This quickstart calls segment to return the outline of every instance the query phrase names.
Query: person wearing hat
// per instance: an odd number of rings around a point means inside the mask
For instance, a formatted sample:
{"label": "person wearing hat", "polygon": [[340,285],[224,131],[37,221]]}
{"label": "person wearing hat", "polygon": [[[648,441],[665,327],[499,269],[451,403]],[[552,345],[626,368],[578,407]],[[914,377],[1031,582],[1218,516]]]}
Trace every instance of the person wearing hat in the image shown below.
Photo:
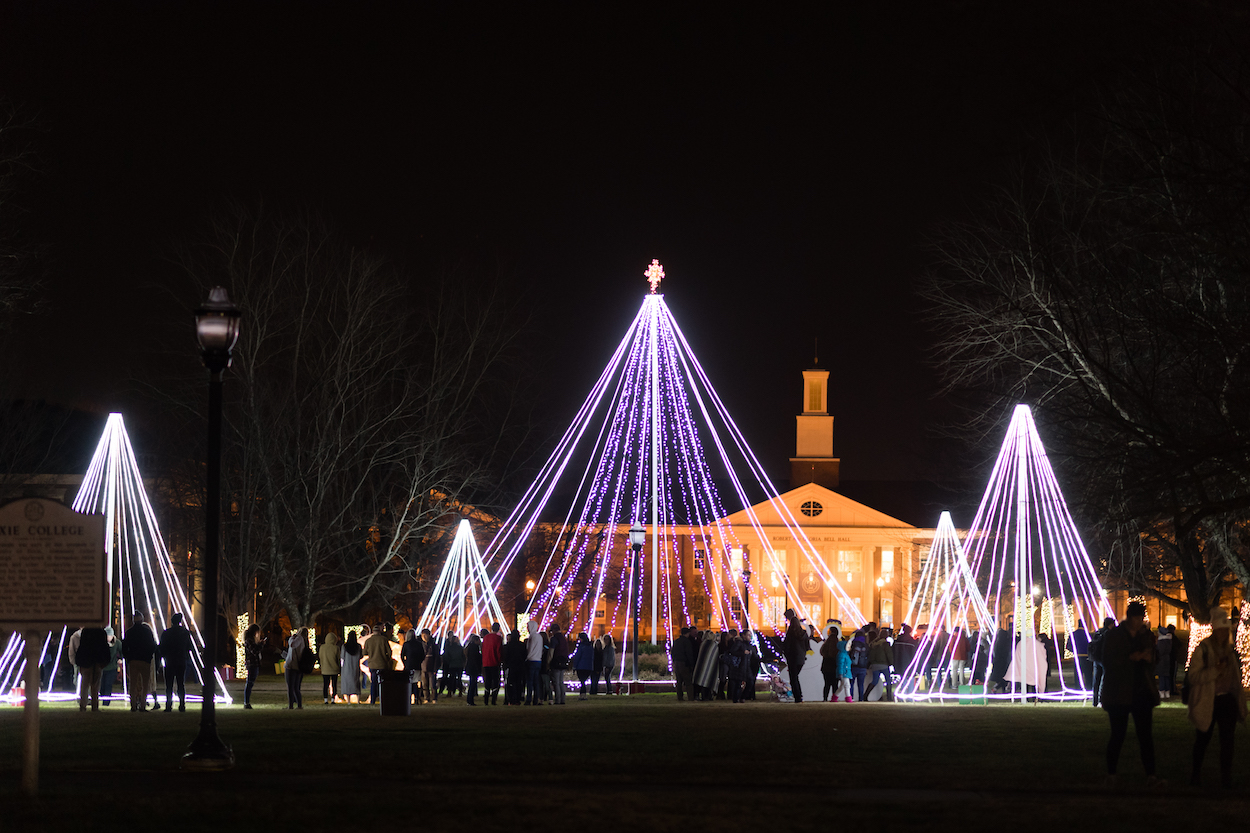
{"label": "person wearing hat", "polygon": [[104,628],[107,638],[110,660],[103,668],[101,684],[101,696],[105,707],[110,705],[113,692],[113,687],[118,676],[121,647],[121,641],[115,637],[114,629],[109,625]]}
{"label": "person wearing hat", "polygon": [[1192,762],[1191,786],[1199,786],[1203,759],[1217,724],[1220,737],[1220,773],[1222,786],[1227,789],[1232,787],[1231,773],[1236,723],[1245,721],[1247,712],[1246,693],[1242,684],[1242,660],[1233,646],[1228,612],[1218,607],[1211,610],[1212,633],[1196,647],[1186,678],[1188,716],[1196,731]]}
{"label": "person wearing hat", "polygon": [[1100,700],[1110,719],[1111,735],[1106,749],[1107,785],[1114,786],[1120,752],[1127,733],[1128,719],[1132,716],[1148,787],[1159,787],[1164,783],[1155,777],[1155,759],[1152,728],[1152,712],[1160,700],[1154,677],[1156,657],[1154,633],[1145,624],[1146,606],[1140,602],[1131,602],[1127,607],[1125,620],[1107,634],[1103,654],[1104,670]]}

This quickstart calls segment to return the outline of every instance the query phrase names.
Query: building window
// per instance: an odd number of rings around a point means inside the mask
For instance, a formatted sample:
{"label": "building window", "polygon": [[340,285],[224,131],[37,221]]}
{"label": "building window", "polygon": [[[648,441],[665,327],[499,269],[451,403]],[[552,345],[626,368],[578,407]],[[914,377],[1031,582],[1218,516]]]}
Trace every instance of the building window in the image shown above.
{"label": "building window", "polygon": [[736,593],[731,599],[731,610],[734,615],[740,617],[743,609],[742,600]]}
{"label": "building window", "polygon": [[693,565],[694,572],[703,572],[705,560],[705,551],[697,548],[694,552]]}
{"label": "building window", "polygon": [[889,598],[883,598],[880,603],[881,607],[881,613],[880,617],[881,621],[877,624],[893,626],[894,621],[893,612],[893,599]]}
{"label": "building window", "polygon": [[837,555],[838,561],[838,567],[837,572],[842,573],[860,572],[862,563],[862,552],[858,550],[851,551],[839,551]]}
{"label": "building window", "polygon": [[801,506],[801,512],[808,517],[815,517],[820,515],[823,511],[823,507],[818,501],[806,501]]}
{"label": "building window", "polygon": [[881,553],[881,577],[887,582],[889,582],[894,571],[894,551],[891,549],[883,549]]}

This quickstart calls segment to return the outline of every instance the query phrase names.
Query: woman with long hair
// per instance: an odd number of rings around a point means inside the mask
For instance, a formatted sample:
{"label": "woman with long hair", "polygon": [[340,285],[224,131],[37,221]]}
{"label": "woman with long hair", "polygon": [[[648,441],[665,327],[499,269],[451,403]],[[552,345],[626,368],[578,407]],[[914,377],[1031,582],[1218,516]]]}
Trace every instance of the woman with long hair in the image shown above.
{"label": "woman with long hair", "polygon": [[349,633],[346,641],[341,648],[340,656],[341,668],[339,693],[345,702],[358,703],[360,699],[361,685],[361,672],[360,668],[361,648],[357,636],[357,632],[353,630]]}
{"label": "woman with long hair", "polygon": [[602,638],[603,648],[602,680],[607,694],[612,694],[612,680],[616,670],[616,654],[614,641],[610,633],[606,633]]}
{"label": "woman with long hair", "polygon": [[309,651],[307,628],[300,628],[298,632],[293,632],[289,638],[284,671],[288,694],[288,709],[302,709],[302,700],[301,685],[303,675],[299,669],[304,652]]}

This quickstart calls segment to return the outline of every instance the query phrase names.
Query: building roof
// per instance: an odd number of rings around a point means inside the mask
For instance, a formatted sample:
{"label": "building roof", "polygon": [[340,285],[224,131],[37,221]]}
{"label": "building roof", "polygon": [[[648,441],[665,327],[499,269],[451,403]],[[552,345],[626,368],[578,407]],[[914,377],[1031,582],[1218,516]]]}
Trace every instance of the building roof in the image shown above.
{"label": "building roof", "polygon": [[[778,497],[797,521],[805,528],[818,527],[846,527],[914,529],[915,525],[899,519],[815,483],[809,483],[783,493]],[[780,512],[769,500],[755,505],[752,509],[763,526],[780,526],[784,523]],[[743,510],[727,517],[732,525],[749,526],[747,510]]]}

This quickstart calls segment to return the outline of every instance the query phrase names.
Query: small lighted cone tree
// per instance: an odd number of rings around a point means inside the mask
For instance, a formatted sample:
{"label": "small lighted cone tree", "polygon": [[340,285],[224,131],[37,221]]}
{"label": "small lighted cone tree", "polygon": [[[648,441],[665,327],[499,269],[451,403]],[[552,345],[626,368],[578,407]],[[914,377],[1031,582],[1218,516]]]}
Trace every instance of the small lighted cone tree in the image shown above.
{"label": "small lighted cone tree", "polygon": [[[957,646],[956,641],[949,638],[957,628],[965,638],[979,639],[979,634],[992,627],[994,621],[976,584],[949,512],[941,513],[933,543],[904,620],[914,626],[927,624],[927,629],[920,638],[913,660],[906,669],[898,669],[903,675],[895,694],[901,699],[938,699],[944,696],[942,689],[943,675],[934,676],[930,687],[926,678],[935,669],[949,669]],[[969,641],[969,660],[976,642]],[[921,680],[926,680],[926,686],[922,689]]]}
{"label": "small lighted cone tree", "polygon": [[[752,632],[770,627],[780,634],[786,626],[781,614],[787,605],[808,617],[806,605],[753,508],[748,489],[769,501],[795,544],[800,569],[817,574],[848,621],[864,621],[863,616],[784,503],[710,382],[658,288],[665,275],[657,260],[643,272],[651,290],[583,405],[536,478],[486,550],[486,562],[498,565],[493,584],[498,587],[543,517],[561,517],[526,613],[546,627],[559,616],[569,616],[568,631],[591,631],[597,609],[603,608],[607,632],[620,635],[638,612],[654,641],[668,646],[682,626],[693,622],[689,600],[694,595],[707,602],[707,619]],[[747,564],[740,539],[727,519],[726,498],[745,514],[764,550],[749,553],[754,563]],[[774,605],[746,576],[775,571],[788,604]],[[627,530],[635,520],[648,528],[649,552],[635,564]],[[715,484],[709,460],[725,475],[730,487],[723,495]],[[682,553],[703,552],[699,568],[686,568]],[[549,507],[553,494],[571,495],[569,502]],[[620,674],[627,672],[625,652],[620,653]]]}
{"label": "small lighted cone tree", "polygon": [[454,634],[462,641],[482,628],[489,628],[493,622],[505,623],[505,618],[473,535],[469,521],[463,518],[459,523],[451,548],[438,579],[416,627],[419,632],[427,628],[435,635],[441,648],[449,634]]}
{"label": "small lighted cone tree", "polygon": [[[1016,689],[1002,696],[1024,698],[1030,685],[1045,699],[1078,699],[1088,696],[1092,680],[1086,680],[1074,657],[1066,658],[1063,643],[1068,634],[1057,632],[1055,616],[1042,616],[1043,610],[1057,604],[1065,612],[1059,621],[1074,620],[1089,630],[1112,612],[1104,590],[1075,525],[1039,437],[1028,405],[1017,405],[977,513],[964,541],[973,575],[986,590],[983,598],[998,628],[990,645],[984,639],[976,644],[973,665],[984,664],[989,676],[994,676],[994,643],[1003,638],[1010,641],[1010,663],[1006,678]],[[1036,640],[1040,629],[1056,641],[1057,680],[1046,680],[1044,654]],[[1004,631],[1010,618],[1014,623],[1010,633]]]}
{"label": "small lighted cone tree", "polygon": [[[174,613],[181,613],[193,639],[192,669],[202,687],[205,673],[201,657],[204,640],[183,587],[183,579],[176,573],[147,493],[121,413],[110,414],[73,505],[75,512],[104,515],[111,534],[106,535],[107,579],[109,585],[110,615],[118,639],[123,639],[135,612],[142,612],[158,639]],[[0,659],[0,691],[9,692],[22,672],[20,638],[16,634]],[[45,640],[40,664],[54,651],[51,679],[55,679],[64,657],[67,635],[64,631],[56,637]],[[226,703],[232,701],[216,671],[216,701]],[[120,674],[123,692],[129,693],[129,680]],[[201,698],[190,694],[188,700],[197,701]]]}

